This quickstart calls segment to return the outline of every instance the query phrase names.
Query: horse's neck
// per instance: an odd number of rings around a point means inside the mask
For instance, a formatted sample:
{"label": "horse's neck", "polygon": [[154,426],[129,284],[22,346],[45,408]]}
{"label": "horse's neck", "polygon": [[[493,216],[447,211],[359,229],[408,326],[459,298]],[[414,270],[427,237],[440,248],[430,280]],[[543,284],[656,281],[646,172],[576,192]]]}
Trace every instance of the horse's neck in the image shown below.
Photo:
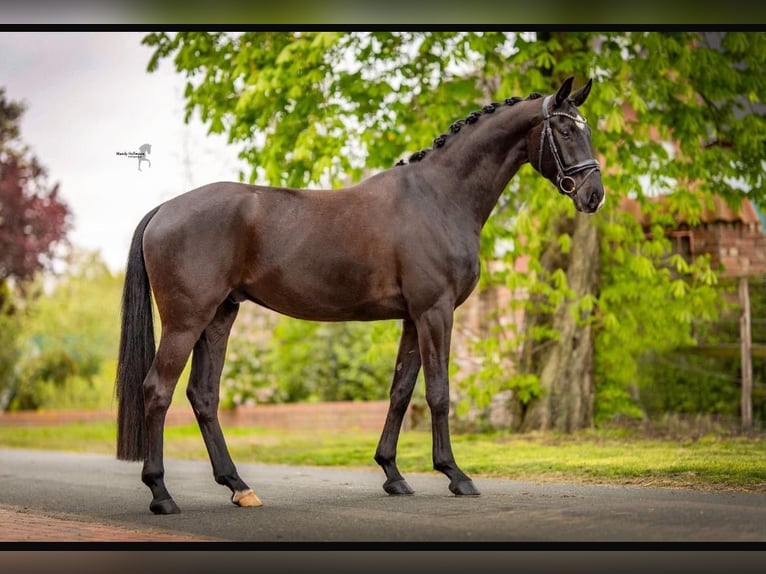
{"label": "horse's neck", "polygon": [[475,124],[464,126],[450,144],[432,152],[423,161],[423,169],[435,169],[441,172],[440,180],[447,182],[441,192],[450,195],[456,208],[466,211],[474,225],[480,228],[484,225],[503,191],[511,179],[528,159],[526,140],[527,133],[539,118],[534,113],[533,102],[521,102],[512,108],[501,108],[495,112],[496,116],[485,114]]}

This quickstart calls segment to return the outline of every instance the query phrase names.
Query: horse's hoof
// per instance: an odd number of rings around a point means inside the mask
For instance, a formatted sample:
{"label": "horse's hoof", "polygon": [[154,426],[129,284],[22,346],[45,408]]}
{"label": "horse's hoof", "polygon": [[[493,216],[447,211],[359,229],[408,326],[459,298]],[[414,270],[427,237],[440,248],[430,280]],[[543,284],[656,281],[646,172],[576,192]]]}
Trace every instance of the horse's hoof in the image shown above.
{"label": "horse's hoof", "polygon": [[262,502],[252,489],[247,489],[249,490],[235,492],[232,496],[232,502],[236,505],[242,507],[258,507],[262,506]]}
{"label": "horse's hoof", "polygon": [[466,479],[458,482],[451,482],[449,486],[450,491],[456,495],[461,496],[479,496],[480,494],[479,490],[478,490],[470,479]]}
{"label": "horse's hoof", "polygon": [[155,514],[164,515],[173,514],[177,514],[181,512],[180,508],[177,505],[172,498],[170,498],[157,501],[153,501],[150,505],[150,510]]}
{"label": "horse's hoof", "polygon": [[410,495],[414,494],[414,490],[410,487],[404,479],[398,479],[393,481],[388,481],[388,480],[384,483],[383,488],[388,495]]}

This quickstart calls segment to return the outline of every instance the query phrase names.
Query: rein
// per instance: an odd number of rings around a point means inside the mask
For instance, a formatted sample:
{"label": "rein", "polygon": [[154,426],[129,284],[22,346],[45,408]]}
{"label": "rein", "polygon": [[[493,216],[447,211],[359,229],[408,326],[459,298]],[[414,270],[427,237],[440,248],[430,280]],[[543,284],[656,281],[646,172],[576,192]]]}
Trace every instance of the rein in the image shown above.
{"label": "rein", "polygon": [[588,170],[580,182],[581,186],[593,173],[601,170],[597,159],[589,159],[570,166],[564,165],[554,139],[552,129],[550,125],[550,118],[554,116],[562,116],[567,117],[577,122],[585,122],[586,120],[564,112],[549,112],[548,104],[553,95],[548,95],[543,99],[542,108],[544,125],[540,137],[538,164],[538,170],[541,174],[543,154],[546,140],[548,141],[558,170],[557,183],[560,193],[571,197],[577,191],[577,184],[571,175]]}

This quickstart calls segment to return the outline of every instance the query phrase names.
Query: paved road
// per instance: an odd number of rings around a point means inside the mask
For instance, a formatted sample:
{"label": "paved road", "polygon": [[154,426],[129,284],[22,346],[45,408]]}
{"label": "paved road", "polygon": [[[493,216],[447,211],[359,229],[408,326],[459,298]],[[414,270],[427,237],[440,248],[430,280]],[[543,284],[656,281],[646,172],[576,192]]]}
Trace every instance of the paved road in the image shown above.
{"label": "paved road", "polygon": [[252,464],[238,464],[240,472],[265,503],[262,508],[237,508],[228,501],[228,490],[214,483],[208,462],[166,460],[166,482],[183,512],[175,516],[154,516],[148,511],[149,491],[139,481],[140,464],[121,462],[107,456],[10,449],[0,451],[0,507],[70,520],[73,540],[80,521],[93,521],[133,531],[174,533],[182,538],[261,542],[298,541],[423,542],[524,541],[629,541],[633,542],[766,541],[766,494],[716,493],[670,489],[536,483],[512,480],[476,479],[483,496],[463,499],[449,494],[446,478],[439,475],[412,474],[407,478],[417,493],[409,497],[390,497],[381,490],[383,474],[375,468],[359,471]]}

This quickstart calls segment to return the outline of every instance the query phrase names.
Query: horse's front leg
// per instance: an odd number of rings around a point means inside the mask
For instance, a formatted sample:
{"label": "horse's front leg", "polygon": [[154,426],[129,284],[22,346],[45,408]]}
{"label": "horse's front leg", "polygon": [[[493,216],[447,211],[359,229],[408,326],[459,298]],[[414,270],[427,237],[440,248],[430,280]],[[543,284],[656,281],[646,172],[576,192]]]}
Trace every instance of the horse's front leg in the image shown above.
{"label": "horse's front leg", "polygon": [[387,479],[383,486],[386,492],[393,495],[411,494],[414,492],[401,475],[396,464],[396,455],[398,439],[405,413],[410,402],[414,387],[421,364],[417,334],[414,323],[410,320],[404,319],[390,395],[390,404],[383,430],[375,455],[375,461],[383,468]]}
{"label": "horse's front leg", "polygon": [[449,409],[450,405],[448,371],[449,357],[454,306],[445,301],[421,314],[416,320],[419,346],[426,381],[426,398],[432,418],[433,452],[433,464],[435,469],[447,475],[450,480],[449,490],[457,495],[476,495],[480,494],[472,481],[456,464],[451,445],[449,426]]}

